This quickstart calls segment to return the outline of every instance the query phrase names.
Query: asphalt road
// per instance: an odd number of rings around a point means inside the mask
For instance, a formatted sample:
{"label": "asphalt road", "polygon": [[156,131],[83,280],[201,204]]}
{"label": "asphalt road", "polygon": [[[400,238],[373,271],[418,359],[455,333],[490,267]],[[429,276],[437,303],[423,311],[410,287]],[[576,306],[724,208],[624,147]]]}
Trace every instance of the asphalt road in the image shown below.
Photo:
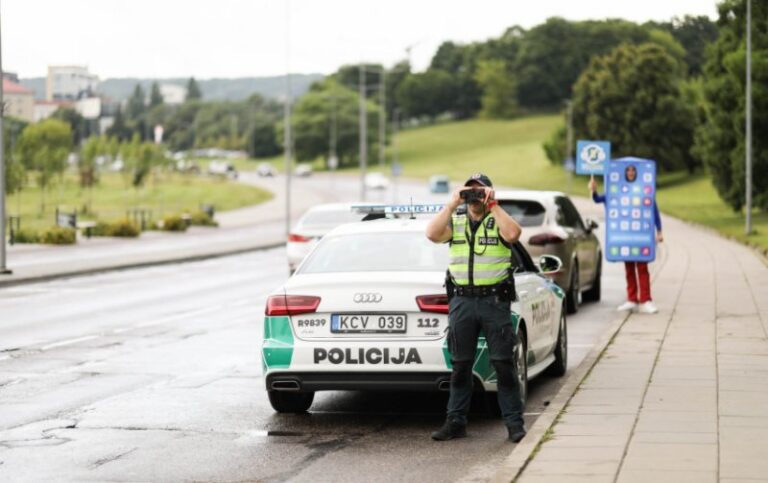
{"label": "asphalt road", "polygon": [[[182,481],[451,481],[471,471],[474,466],[494,464],[505,458],[512,449],[501,421],[481,410],[471,415],[468,439],[444,443],[431,442],[428,434],[442,423],[446,398],[444,394],[319,393],[307,415],[277,415],[271,408],[266,397],[259,358],[263,304],[268,293],[288,277],[284,248],[200,262],[124,271],[0,289],[0,481]],[[622,300],[622,267],[608,263],[604,277],[604,303],[585,305],[569,322],[571,367],[579,363],[615,316],[614,307]],[[557,391],[564,379],[543,379],[532,384],[526,418],[529,425]]]}

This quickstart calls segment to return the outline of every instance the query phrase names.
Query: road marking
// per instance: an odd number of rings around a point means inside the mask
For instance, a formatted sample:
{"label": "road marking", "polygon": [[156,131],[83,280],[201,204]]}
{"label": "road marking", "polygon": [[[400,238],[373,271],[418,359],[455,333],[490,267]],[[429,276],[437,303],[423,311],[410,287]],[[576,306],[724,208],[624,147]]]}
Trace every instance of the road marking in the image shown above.
{"label": "road marking", "polygon": [[11,359],[11,357],[7,355],[3,355],[5,356],[0,356],[0,361],[7,360],[7,359]]}
{"label": "road marking", "polygon": [[46,351],[55,348],[73,344],[85,341],[94,339],[100,337],[97,335],[89,335],[91,336],[86,336],[73,339],[66,340],[54,343],[41,347],[41,351]]}

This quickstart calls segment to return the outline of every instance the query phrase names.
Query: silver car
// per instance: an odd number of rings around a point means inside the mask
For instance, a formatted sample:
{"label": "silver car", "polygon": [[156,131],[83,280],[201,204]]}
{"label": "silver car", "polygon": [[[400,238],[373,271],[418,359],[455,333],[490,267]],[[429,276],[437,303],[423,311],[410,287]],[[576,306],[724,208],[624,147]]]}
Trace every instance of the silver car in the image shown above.
{"label": "silver car", "polygon": [[594,220],[588,219],[584,220],[568,196],[560,192],[536,191],[498,191],[495,196],[502,208],[520,224],[523,230],[520,240],[534,259],[544,254],[556,255],[564,262],[561,270],[553,277],[555,282],[567,292],[566,309],[569,314],[576,313],[582,301],[600,301],[601,295],[602,250],[594,231],[598,225]]}

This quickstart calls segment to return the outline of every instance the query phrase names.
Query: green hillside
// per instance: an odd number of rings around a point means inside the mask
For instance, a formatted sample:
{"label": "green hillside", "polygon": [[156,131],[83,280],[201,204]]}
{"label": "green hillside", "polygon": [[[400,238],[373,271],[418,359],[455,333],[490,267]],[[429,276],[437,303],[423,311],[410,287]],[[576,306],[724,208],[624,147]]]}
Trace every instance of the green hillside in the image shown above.
{"label": "green hillside", "polygon": [[[552,166],[546,158],[541,145],[562,118],[558,115],[540,115],[510,121],[494,120],[473,120],[428,126],[404,131],[398,135],[396,142],[400,162],[407,177],[426,178],[435,174],[445,174],[458,183],[477,171],[487,174],[498,185],[523,188],[560,190],[583,196],[587,194],[587,176],[574,176],[571,180],[562,168]],[[764,252],[768,251],[768,214],[754,211],[753,222],[756,233],[747,238],[744,234],[744,219],[742,213],[734,213],[718,196],[708,176],[704,174],[671,173],[662,175],[659,180],[658,202],[661,212],[711,227],[726,235],[759,247]],[[390,149],[389,159],[394,155]]]}

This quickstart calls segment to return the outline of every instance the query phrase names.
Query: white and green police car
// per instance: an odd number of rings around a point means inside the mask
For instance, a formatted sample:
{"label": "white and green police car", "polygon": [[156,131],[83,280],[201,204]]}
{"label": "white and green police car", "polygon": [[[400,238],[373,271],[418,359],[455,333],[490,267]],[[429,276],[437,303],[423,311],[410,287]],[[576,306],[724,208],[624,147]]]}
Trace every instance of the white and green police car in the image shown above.
{"label": "white and green police car", "polygon": [[[285,284],[269,296],[266,304],[261,358],[270,402],[277,412],[304,412],[311,406],[316,390],[449,390],[451,364],[446,339],[448,324],[448,302],[443,284],[448,263],[448,245],[432,244],[425,236],[426,219],[408,218],[384,218],[339,226],[324,237]],[[513,303],[510,315],[518,333],[517,367],[524,396],[527,380],[547,370],[554,375],[564,375],[567,362],[567,333],[562,290],[548,278],[561,268],[558,258],[544,255],[536,266],[520,243],[515,243],[513,249],[518,300]],[[476,388],[495,392],[496,380],[484,340],[481,335],[474,367]],[[418,205],[405,207],[367,207],[371,212],[434,211],[441,207],[436,205]]]}

